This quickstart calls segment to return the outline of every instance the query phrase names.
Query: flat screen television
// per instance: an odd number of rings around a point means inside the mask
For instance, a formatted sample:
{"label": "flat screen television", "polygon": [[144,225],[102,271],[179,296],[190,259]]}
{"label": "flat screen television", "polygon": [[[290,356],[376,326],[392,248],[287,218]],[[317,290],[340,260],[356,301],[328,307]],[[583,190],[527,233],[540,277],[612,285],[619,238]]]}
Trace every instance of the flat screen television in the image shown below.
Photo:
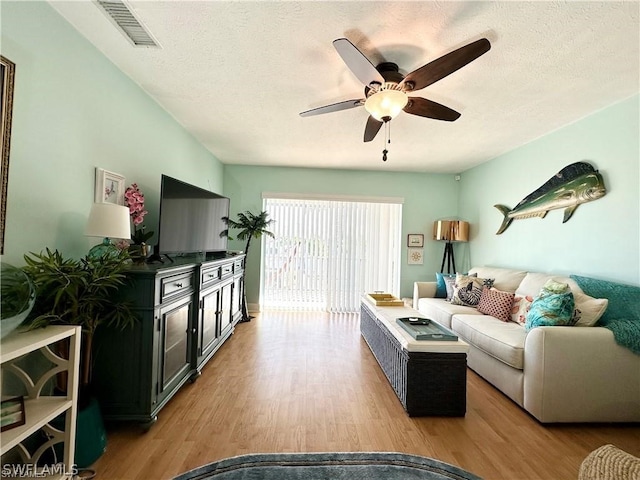
{"label": "flat screen television", "polygon": [[227,237],[220,234],[227,229],[227,225],[221,218],[229,216],[230,199],[218,194],[181,181],[166,175],[162,175],[160,205],[158,241],[158,245],[155,253],[162,255],[173,254],[204,253],[210,256],[221,256],[227,252]]}

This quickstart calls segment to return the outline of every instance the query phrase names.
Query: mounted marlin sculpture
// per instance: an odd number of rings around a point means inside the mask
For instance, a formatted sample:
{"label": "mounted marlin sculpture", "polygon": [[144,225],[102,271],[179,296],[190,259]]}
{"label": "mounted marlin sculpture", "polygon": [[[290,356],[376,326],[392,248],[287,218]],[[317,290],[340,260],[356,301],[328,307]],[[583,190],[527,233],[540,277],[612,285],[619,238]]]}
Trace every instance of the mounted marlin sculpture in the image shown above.
{"label": "mounted marlin sculpture", "polygon": [[565,208],[563,222],[567,222],[572,216],[578,205],[601,198],[606,192],[602,176],[589,164],[585,162],[577,162],[565,167],[543,185],[523,199],[515,208],[511,209],[503,205],[494,205],[505,216],[502,224],[496,234],[501,234],[506,230],[514,219],[537,217],[544,218],[549,210]]}

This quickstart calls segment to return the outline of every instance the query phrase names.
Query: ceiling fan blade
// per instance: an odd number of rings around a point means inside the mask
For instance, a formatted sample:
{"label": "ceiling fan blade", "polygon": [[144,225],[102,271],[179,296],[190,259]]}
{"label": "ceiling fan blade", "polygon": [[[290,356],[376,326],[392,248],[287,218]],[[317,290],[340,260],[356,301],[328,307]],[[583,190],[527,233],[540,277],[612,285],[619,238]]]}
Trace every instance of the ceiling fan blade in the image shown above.
{"label": "ceiling fan blade", "polygon": [[364,135],[364,142],[369,142],[373,140],[382,126],[383,122],[376,120],[374,117],[370,116],[369,117],[366,124]]}
{"label": "ceiling fan blade", "polygon": [[357,107],[364,105],[364,99],[354,99],[319,107],[306,111],[300,113],[299,116],[305,117],[339,111]]}
{"label": "ceiling fan blade", "polygon": [[406,112],[411,114],[434,119],[448,121],[454,121],[460,117],[460,113],[450,108],[436,102],[420,97],[409,97],[409,101],[403,110]]}
{"label": "ceiling fan blade", "polygon": [[333,45],[345,63],[358,79],[367,87],[372,81],[384,84],[385,80],[375,67],[359,49],[346,38],[340,38],[333,41]]}
{"label": "ceiling fan blade", "polygon": [[408,91],[414,91],[422,89],[438,81],[461,68],[490,50],[491,46],[489,41],[485,38],[482,38],[447,54],[415,70],[407,75],[399,86],[405,86]]}

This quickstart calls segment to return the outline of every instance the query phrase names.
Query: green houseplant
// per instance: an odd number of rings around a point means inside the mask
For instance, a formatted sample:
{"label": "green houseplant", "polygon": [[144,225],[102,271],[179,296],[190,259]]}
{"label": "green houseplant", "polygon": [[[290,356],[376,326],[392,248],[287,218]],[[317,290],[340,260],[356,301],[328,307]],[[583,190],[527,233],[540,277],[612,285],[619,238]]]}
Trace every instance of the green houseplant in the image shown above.
{"label": "green houseplant", "polygon": [[85,256],[79,260],[64,258],[60,252],[47,249],[39,254],[31,253],[24,256],[26,265],[22,268],[31,279],[36,289],[36,301],[31,313],[25,322],[31,328],[43,327],[52,324],[64,324],[81,326],[82,332],[80,367],[78,416],[76,435],[76,464],[82,469],[92,465],[106,450],[106,433],[97,402],[91,393],[93,340],[97,329],[104,325],[124,327],[132,325],[137,320],[129,305],[119,299],[118,290],[126,284],[125,271],[131,260],[127,250],[117,250],[116,254],[110,252],[100,257]]}
{"label": "green houseplant", "polygon": [[61,253],[47,249],[39,254],[32,253],[23,256],[27,265],[22,268],[31,279],[36,289],[36,299],[34,307],[26,323],[32,328],[43,327],[50,324],[78,325],[82,327],[82,341],[80,383],[80,404],[87,402],[91,383],[93,338],[97,329],[102,325],[110,325],[123,328],[132,325],[136,318],[128,304],[120,301],[116,294],[118,289],[125,285],[125,271],[130,260],[126,250],[119,250],[116,255],[106,255],[96,258],[85,256],[79,260],[64,258]]}
{"label": "green houseplant", "polygon": [[[228,217],[222,217],[228,228],[222,235],[228,235],[229,228],[241,230],[237,233],[236,238],[240,240],[246,240],[245,250],[246,259],[248,255],[252,239],[258,239],[265,235],[274,238],[274,234],[267,229],[274,219],[267,218],[270,216],[265,210],[256,215],[249,211],[237,214],[237,220],[233,220]],[[246,287],[242,300],[242,321],[250,321],[252,317],[248,313],[246,298]],[[245,284],[246,267],[243,273],[243,284]]]}

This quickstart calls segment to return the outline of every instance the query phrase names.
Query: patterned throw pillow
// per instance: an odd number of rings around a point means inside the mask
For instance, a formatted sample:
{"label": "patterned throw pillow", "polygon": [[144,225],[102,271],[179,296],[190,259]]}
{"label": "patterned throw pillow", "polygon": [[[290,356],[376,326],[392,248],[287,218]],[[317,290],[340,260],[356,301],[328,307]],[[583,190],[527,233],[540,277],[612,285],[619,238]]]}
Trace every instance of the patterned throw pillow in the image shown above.
{"label": "patterned throw pillow", "polygon": [[575,303],[572,291],[567,284],[560,283],[553,280],[549,280],[545,284],[540,292],[539,296],[535,298],[526,317],[525,329],[528,331],[537,326],[570,326],[574,324],[574,311]]}
{"label": "patterned throw pillow", "polygon": [[484,278],[483,281],[483,286],[486,286],[491,289],[492,288],[494,287],[495,279],[493,278]]}
{"label": "patterned throw pillow", "polygon": [[[570,279],[573,279],[584,292],[586,299],[580,299],[576,294],[576,306],[583,308],[583,317],[582,326],[586,317],[594,316],[595,320],[590,321],[584,325],[589,326],[596,324],[600,319],[600,324],[606,325],[613,321],[620,319],[629,319],[635,322],[640,322],[640,287],[575,275],[571,275]],[[608,301],[605,305],[599,309],[600,316],[592,315],[596,310],[595,305],[599,302]]]}
{"label": "patterned throw pillow", "polygon": [[490,287],[493,283],[493,279],[485,279],[473,276],[457,274],[454,287],[454,291],[451,303],[456,305],[477,306],[481,296],[483,287],[486,286]]}
{"label": "patterned throw pillow", "polygon": [[[436,273],[436,280],[437,288],[435,298],[447,298],[447,286],[445,280],[447,278],[453,278],[455,281],[455,274]],[[451,291],[453,295],[453,290],[451,290]]]}
{"label": "patterned throw pillow", "polygon": [[483,286],[482,293],[477,308],[479,312],[495,317],[502,321],[507,322],[511,320],[511,311],[514,298],[514,294],[510,292],[506,292]]}
{"label": "patterned throw pillow", "polygon": [[515,296],[512,307],[511,312],[511,321],[519,324],[524,326],[526,321],[526,316],[528,312],[533,301],[533,296]]}
{"label": "patterned throw pillow", "polygon": [[453,297],[454,293],[455,279],[456,281],[455,275],[450,275],[452,276],[443,277],[445,283],[446,293],[446,299],[447,301],[451,301]]}
{"label": "patterned throw pillow", "polygon": [[545,283],[542,288],[540,294],[560,294],[567,293],[570,289],[569,285],[566,283],[559,282],[553,279],[548,279]]}

